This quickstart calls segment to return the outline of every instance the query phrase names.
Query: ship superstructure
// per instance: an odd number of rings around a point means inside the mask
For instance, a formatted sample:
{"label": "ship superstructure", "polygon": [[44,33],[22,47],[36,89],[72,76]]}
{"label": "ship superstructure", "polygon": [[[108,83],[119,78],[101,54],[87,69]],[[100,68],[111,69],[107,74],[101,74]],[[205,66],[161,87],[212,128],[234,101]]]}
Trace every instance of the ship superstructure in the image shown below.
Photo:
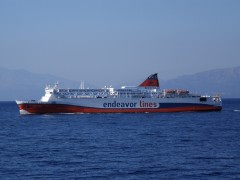
{"label": "ship superstructure", "polygon": [[16,101],[18,105],[21,114],[33,114],[56,113],[127,113],[150,112],[172,112],[195,111],[218,111],[222,109],[222,102],[220,96],[205,96],[193,94],[186,90],[168,89],[160,90],[157,74],[151,74],[146,80],[136,87],[124,86],[119,89],[115,89],[111,87],[107,87],[100,89],[65,89],[59,88],[57,84],[53,87],[47,86],[45,89],[45,95],[38,101]]}

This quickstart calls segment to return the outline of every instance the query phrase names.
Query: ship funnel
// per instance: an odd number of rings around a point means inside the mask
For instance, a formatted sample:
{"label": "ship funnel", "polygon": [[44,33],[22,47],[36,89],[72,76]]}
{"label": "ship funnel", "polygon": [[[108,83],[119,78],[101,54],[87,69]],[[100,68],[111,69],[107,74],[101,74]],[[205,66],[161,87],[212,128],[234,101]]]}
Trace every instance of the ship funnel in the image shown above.
{"label": "ship funnel", "polygon": [[157,73],[150,75],[147,79],[140,84],[139,87],[159,87],[159,83]]}

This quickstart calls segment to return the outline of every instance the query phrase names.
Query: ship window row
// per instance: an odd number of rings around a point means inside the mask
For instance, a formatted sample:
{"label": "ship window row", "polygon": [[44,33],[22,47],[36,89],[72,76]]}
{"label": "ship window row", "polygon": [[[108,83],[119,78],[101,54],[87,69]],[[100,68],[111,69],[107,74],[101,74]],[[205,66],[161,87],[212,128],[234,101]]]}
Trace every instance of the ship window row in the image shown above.
{"label": "ship window row", "polygon": [[65,96],[72,95],[107,95],[110,93],[103,93],[105,92],[100,93],[94,92],[96,93],[88,92],[82,93],[78,92],[76,93],[70,92],[72,93],[67,92],[64,92],[60,93],[55,93],[55,95],[67,95]]}
{"label": "ship window row", "polygon": [[64,92],[109,92],[109,90],[107,89],[58,89],[57,92],[61,92],[59,93]]}

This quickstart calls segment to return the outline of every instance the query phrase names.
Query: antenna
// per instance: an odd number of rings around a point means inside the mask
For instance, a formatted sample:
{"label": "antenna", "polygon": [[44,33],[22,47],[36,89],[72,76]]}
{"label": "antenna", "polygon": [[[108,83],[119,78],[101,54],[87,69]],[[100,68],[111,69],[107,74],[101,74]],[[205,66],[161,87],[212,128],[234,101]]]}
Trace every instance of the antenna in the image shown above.
{"label": "antenna", "polygon": [[54,86],[54,87],[52,88],[57,89],[59,85],[59,81],[57,81]]}
{"label": "antenna", "polygon": [[80,89],[84,89],[84,80],[81,80],[80,87]]}

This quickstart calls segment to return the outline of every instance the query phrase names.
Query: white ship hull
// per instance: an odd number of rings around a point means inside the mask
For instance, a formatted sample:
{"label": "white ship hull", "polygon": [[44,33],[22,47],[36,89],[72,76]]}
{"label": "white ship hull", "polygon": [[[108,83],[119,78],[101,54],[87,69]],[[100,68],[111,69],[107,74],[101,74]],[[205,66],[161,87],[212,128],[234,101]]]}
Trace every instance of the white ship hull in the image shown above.
{"label": "white ship hull", "polygon": [[55,113],[133,113],[142,112],[140,113],[149,112],[173,112],[196,111],[218,111],[222,109],[221,103],[214,101],[212,97],[205,98],[208,99],[204,102],[200,102],[200,98],[194,98],[165,98],[154,99],[150,98],[144,99],[112,99],[102,98],[92,99],[88,98],[76,99],[69,99],[61,100],[50,102],[17,102],[19,106],[21,114],[32,114]]}
{"label": "white ship hull", "polygon": [[203,96],[191,94],[187,91],[183,90],[166,90],[160,91],[157,76],[155,73],[137,87],[131,88],[115,89],[111,88],[97,89],[61,89],[56,86],[52,88],[48,87],[45,90],[45,94],[40,101],[17,101],[18,106],[21,114],[33,114],[56,113],[143,113],[147,112],[151,113],[156,112],[174,112],[197,111],[220,111],[222,107],[221,97],[217,96],[213,97],[209,96]]}

